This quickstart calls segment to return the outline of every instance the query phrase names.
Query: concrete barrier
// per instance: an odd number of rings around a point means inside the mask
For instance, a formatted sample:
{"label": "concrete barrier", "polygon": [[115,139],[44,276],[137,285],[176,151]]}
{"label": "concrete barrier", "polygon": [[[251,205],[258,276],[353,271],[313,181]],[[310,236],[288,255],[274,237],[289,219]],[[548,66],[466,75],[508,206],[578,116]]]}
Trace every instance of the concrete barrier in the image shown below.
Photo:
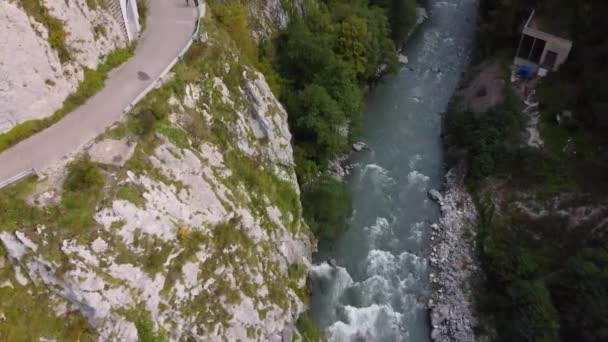
{"label": "concrete barrier", "polygon": [[10,185],[18,182],[30,176],[34,175],[38,176],[36,170],[32,168],[28,170],[20,172],[20,173],[4,181],[0,182],[0,189],[1,189]]}
{"label": "concrete barrier", "polygon": [[[202,14],[200,5],[197,9],[197,18],[193,32],[189,40],[175,58],[163,69],[161,73],[154,78],[154,81],[132,100],[128,106],[123,110],[124,114],[128,114],[134,107],[140,101],[153,89],[162,83],[164,78],[175,65],[179,61],[180,61],[193,43],[198,37],[200,26],[200,19]],[[0,189],[18,182],[31,175],[37,175],[37,171],[34,169],[30,169],[21,172],[18,174],[4,181],[0,182]],[[204,0],[201,0],[201,6],[205,6]],[[85,146],[90,144],[92,142],[88,142]]]}
{"label": "concrete barrier", "polygon": [[[195,40],[197,40],[200,28],[200,19],[202,14],[200,5],[197,9],[197,17],[194,30],[190,38],[186,44],[178,54],[161,72],[148,87],[147,87],[129,103],[129,105],[123,110],[124,114],[128,114],[148,93],[156,87],[162,84],[164,78],[169,72],[183,57]],[[202,2],[201,6],[205,6],[205,3],[201,1]]]}

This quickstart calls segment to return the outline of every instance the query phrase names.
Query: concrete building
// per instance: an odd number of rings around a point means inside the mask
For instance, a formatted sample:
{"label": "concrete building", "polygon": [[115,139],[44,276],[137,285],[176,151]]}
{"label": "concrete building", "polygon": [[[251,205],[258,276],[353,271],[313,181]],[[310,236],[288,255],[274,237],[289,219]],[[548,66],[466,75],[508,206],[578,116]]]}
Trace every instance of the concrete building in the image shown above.
{"label": "concrete building", "polygon": [[572,41],[567,38],[568,36],[566,32],[551,32],[547,25],[543,25],[542,17],[538,16],[534,10],[524,25],[514,60],[514,64],[519,70],[523,70],[531,75],[536,74],[540,76],[545,76],[548,72],[557,70],[566,60],[572,48]]}
{"label": "concrete building", "polygon": [[139,35],[141,28],[139,24],[139,14],[136,0],[109,0],[108,2],[110,11],[114,17],[120,24],[124,34],[130,43],[139,37]]}

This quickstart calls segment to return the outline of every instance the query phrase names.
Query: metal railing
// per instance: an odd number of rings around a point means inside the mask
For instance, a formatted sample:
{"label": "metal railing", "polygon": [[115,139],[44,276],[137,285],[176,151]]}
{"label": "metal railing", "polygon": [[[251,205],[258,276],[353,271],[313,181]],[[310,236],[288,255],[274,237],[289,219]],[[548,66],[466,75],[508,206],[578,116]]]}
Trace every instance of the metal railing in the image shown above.
{"label": "metal railing", "polygon": [[[124,108],[123,113],[126,114],[132,110],[151,90],[163,83],[163,79],[169,72],[183,57],[193,43],[197,39],[199,32],[200,28],[200,24],[201,12],[200,5],[197,8],[197,17],[195,27],[193,32],[191,36],[186,44],[178,54],[161,72],[154,80],[151,84],[146,87],[135,99],[130,102],[128,106]],[[201,6],[205,6],[205,2],[202,2]]]}
{"label": "metal railing", "polygon": [[[153,89],[157,86],[163,83],[163,79],[175,65],[179,61],[180,61],[198,36],[200,28],[201,8],[199,5],[197,8],[197,15],[195,27],[193,32],[185,46],[180,51],[178,54],[144,90],[132,100],[126,108],[124,108],[123,113],[126,114]],[[18,182],[32,175],[38,175],[37,170],[33,168],[21,172],[14,176],[4,181],[0,181],[0,189]],[[201,0],[201,5],[205,7],[205,2]],[[89,141],[85,146],[91,143]]]}
{"label": "metal railing", "polygon": [[0,182],[0,189],[4,188],[5,187],[18,182],[30,176],[35,175],[37,176],[37,170],[33,168],[28,170],[23,171],[12,177],[4,181]]}

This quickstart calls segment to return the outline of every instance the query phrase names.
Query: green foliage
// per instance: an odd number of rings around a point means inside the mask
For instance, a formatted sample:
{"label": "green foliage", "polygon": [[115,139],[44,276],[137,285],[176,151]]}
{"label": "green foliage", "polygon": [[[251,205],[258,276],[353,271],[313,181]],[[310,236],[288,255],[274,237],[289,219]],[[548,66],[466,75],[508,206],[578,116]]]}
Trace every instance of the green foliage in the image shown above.
{"label": "green foliage", "polygon": [[92,96],[102,89],[106,78],[109,71],[123,63],[134,53],[135,45],[125,48],[120,48],[113,51],[108,55],[103,63],[94,71],[84,67],[84,78],[76,91],[68,96],[64,101],[62,107],[56,111],[49,117],[42,119],[29,120],[19,124],[6,133],[0,134],[0,152],[5,150],[23,140],[41,131],[62,119],[67,114],[86,102]]}
{"label": "green foliage", "polygon": [[297,322],[297,330],[301,335],[304,342],[319,342],[328,341],[324,334],[320,326],[311,319],[307,314],[303,314]]}
{"label": "green foliage", "polygon": [[41,24],[48,30],[48,41],[52,48],[56,50],[60,61],[63,63],[69,62],[72,58],[67,42],[68,33],[66,32],[62,21],[52,16],[42,0],[20,0],[19,2],[27,14],[32,17]]}
{"label": "green foliage", "polygon": [[94,28],[94,33],[96,38],[100,37],[98,36],[106,37],[107,35],[107,31],[104,25],[95,25]]}
{"label": "green foliage", "polygon": [[543,281],[539,280],[520,280],[514,282],[507,288],[507,292],[512,303],[514,314],[513,319],[509,324],[513,331],[510,341],[559,341],[559,318],[551,300],[550,295]]}
{"label": "green foliage", "polygon": [[371,3],[380,6],[385,10],[389,20],[391,33],[390,35],[396,46],[399,46],[405,42],[408,34],[414,27],[416,23],[416,10],[417,4],[416,0],[371,0]]}
{"label": "green foliage", "polygon": [[478,114],[463,109],[457,104],[453,103],[445,117],[445,131],[449,138],[450,142],[466,151],[468,156],[470,176],[475,179],[480,179],[490,176],[510,173],[512,166],[520,155],[525,125],[525,116],[515,103],[515,99],[512,94],[509,94],[503,104],[484,113]]}
{"label": "green foliage", "polygon": [[19,0],[19,2],[26,13],[33,18],[39,23],[43,25],[48,31],[48,41],[50,45],[58,54],[60,61],[63,63],[70,61],[72,57],[67,42],[68,33],[65,30],[64,23],[60,20],[52,16],[42,0]]}
{"label": "green foliage", "polygon": [[151,318],[149,314],[144,309],[138,310],[133,309],[127,312],[125,312],[125,316],[135,324],[137,330],[138,336],[138,341],[143,342],[163,342],[168,341],[167,337],[162,332],[158,331],[155,332],[154,323]]}
{"label": "green foliage", "polygon": [[101,194],[104,183],[104,177],[101,173],[97,164],[87,159],[82,159],[73,162],[68,165],[68,174],[63,185],[64,192],[62,197],[61,210],[63,214],[61,217],[61,221],[64,225],[72,228],[77,231],[81,231],[92,226],[94,222],[92,216]]}
{"label": "green foliage", "polygon": [[556,304],[561,314],[561,329],[563,340],[568,341],[574,340],[583,341],[604,341],[608,339],[608,251],[604,246],[592,245],[585,248],[576,256],[567,261],[565,273],[555,285],[555,292],[558,299]]}
{"label": "green foliage", "polygon": [[136,0],[137,7],[139,16],[139,22],[141,30],[139,31],[144,32],[147,24],[148,10],[148,0]]}
{"label": "green foliage", "polygon": [[104,183],[104,180],[97,164],[87,159],[83,159],[71,163],[67,166],[68,174],[63,186],[65,192],[99,192]]}
{"label": "green foliage", "polygon": [[556,75],[552,75],[543,85],[556,86],[563,89],[557,95],[546,101],[548,105],[559,104],[567,105],[565,109],[574,110],[577,116],[585,126],[587,132],[593,132],[598,135],[604,134],[604,130],[608,125],[607,103],[608,89],[605,80],[608,76],[608,68],[605,61],[608,56],[608,39],[604,33],[606,15],[608,15],[608,2],[601,0],[572,1],[568,0],[535,0],[532,4],[526,0],[497,1],[491,0],[484,0],[479,3],[481,20],[478,43],[481,57],[492,55],[499,49],[507,48],[512,57],[519,41],[521,25],[530,14],[531,8],[536,8],[538,17],[551,33],[571,38],[574,44],[569,58]]}
{"label": "green foliage", "polygon": [[320,163],[347,149],[347,139],[339,133],[338,128],[346,123],[346,117],[336,101],[328,94],[325,88],[315,84],[311,84],[294,96],[288,104],[288,109],[290,113],[294,113],[289,117],[295,139],[303,144],[307,142],[311,144],[310,148],[314,148],[317,152],[314,159],[320,164]]}
{"label": "green foliage", "polygon": [[[247,191],[252,202],[252,209],[256,211],[262,217],[267,217],[266,204],[264,197],[265,195],[273,205],[277,206],[281,213],[281,218],[286,227],[295,233],[300,229],[300,223],[302,215],[301,210],[300,200],[291,182],[281,179],[269,170],[265,169],[264,164],[257,159],[248,157],[234,151],[224,154],[225,164],[232,172],[231,177],[226,180],[229,186],[235,190],[238,185],[242,184]],[[241,197],[239,200],[244,201]]]}
{"label": "green foliage", "polygon": [[334,239],[347,228],[347,221],[350,217],[352,213],[352,206],[350,196],[346,184],[335,180],[329,176],[325,176],[312,183],[307,184],[303,187],[301,196],[305,219],[308,224],[317,237],[321,239]]}
{"label": "green foliage", "polygon": [[107,8],[107,4],[106,0],[86,0],[87,5],[90,9],[95,10],[96,10],[99,8],[105,9]]}
{"label": "green foliage", "polygon": [[493,317],[499,332],[498,341],[558,341],[559,319],[542,275],[547,270],[542,267],[547,251],[533,249],[530,241],[525,239],[525,235],[516,233],[508,220],[503,217],[497,217],[494,213],[494,205],[489,203],[480,203],[480,222],[478,228],[478,241],[481,248],[481,257],[487,278],[484,290],[480,292],[481,304],[480,310],[484,316]]}
{"label": "green foliage", "polygon": [[478,204],[480,215],[477,235],[480,254],[486,277],[484,286],[478,292],[480,316],[492,322],[497,331],[496,341],[555,341],[562,340],[603,341],[608,335],[606,324],[608,313],[608,250],[589,236],[593,229],[583,225],[566,230],[567,219],[546,217],[541,219],[532,219],[516,214],[495,214],[494,205],[485,200]]}
{"label": "green foliage", "polygon": [[214,14],[224,30],[227,32],[236,45],[246,63],[254,65],[264,76],[271,89],[275,95],[280,95],[280,84],[279,77],[273,68],[271,63],[274,56],[274,50],[272,46],[269,42],[263,42],[260,49],[254,40],[248,19],[247,4],[243,4],[229,1],[213,0],[209,4]]}
{"label": "green foliage", "polygon": [[0,272],[0,280],[10,280],[13,286],[0,288],[0,309],[3,314],[3,322],[0,326],[0,340],[7,341],[38,341],[42,339],[55,339],[59,341],[97,341],[98,338],[86,319],[77,312],[72,312],[62,317],[54,316],[54,309],[57,305],[46,292],[29,286],[22,286],[15,279],[13,267],[4,267]]}
{"label": "green foliage", "polygon": [[179,128],[173,127],[166,124],[160,124],[156,129],[157,132],[166,136],[174,144],[178,147],[182,148],[186,148],[190,147],[189,139],[185,131]]}
{"label": "green foliage", "polygon": [[367,65],[367,52],[370,46],[371,35],[368,31],[367,24],[364,18],[354,16],[349,16],[341,22],[337,24],[336,51],[346,62],[352,66],[357,76],[362,76],[365,74]]}
{"label": "green foliage", "polygon": [[130,202],[141,208],[144,208],[146,203],[143,194],[145,193],[145,189],[142,185],[129,183],[119,188],[116,194],[117,199],[122,199]]}
{"label": "green foliage", "polygon": [[248,22],[247,6],[239,4],[220,4],[219,1],[209,1],[214,14],[234,41],[244,57],[248,59],[249,62],[257,62],[258,59],[257,46],[253,38]]}
{"label": "green foliage", "polygon": [[391,40],[388,20],[383,9],[373,6],[364,1],[348,2],[336,0],[316,5],[306,4],[306,18],[295,17],[287,29],[280,34],[276,41],[275,66],[282,78],[281,91],[281,101],[285,104],[294,136],[298,177],[303,181],[313,179],[325,169],[329,160],[346,151],[349,141],[354,140],[355,128],[360,126],[363,106],[363,97],[361,89],[367,82],[378,77],[380,65],[385,65],[391,71],[396,69],[397,61],[394,44]]}

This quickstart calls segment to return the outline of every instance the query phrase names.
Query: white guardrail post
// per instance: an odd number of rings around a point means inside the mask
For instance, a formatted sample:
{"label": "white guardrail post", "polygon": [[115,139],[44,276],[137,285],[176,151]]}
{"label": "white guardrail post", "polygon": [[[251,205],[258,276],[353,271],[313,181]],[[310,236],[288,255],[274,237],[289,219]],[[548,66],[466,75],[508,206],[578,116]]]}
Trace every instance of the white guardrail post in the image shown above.
{"label": "white guardrail post", "polygon": [[5,187],[18,182],[32,175],[37,175],[37,171],[33,168],[28,170],[23,171],[12,177],[4,181],[0,182],[0,189],[4,188]]}
{"label": "white guardrail post", "polygon": [[[193,43],[193,41],[197,39],[200,26],[201,11],[200,6],[197,9],[197,16],[194,30],[187,43],[178,54],[161,72],[145,89],[130,102],[128,106],[123,109],[123,114],[128,114],[135,106],[141,100],[153,89],[158,85],[163,83],[163,79],[178,61],[180,61]],[[37,175],[37,171],[33,168],[21,172],[14,176],[4,181],[0,181],[0,189],[6,187],[32,175]]]}

